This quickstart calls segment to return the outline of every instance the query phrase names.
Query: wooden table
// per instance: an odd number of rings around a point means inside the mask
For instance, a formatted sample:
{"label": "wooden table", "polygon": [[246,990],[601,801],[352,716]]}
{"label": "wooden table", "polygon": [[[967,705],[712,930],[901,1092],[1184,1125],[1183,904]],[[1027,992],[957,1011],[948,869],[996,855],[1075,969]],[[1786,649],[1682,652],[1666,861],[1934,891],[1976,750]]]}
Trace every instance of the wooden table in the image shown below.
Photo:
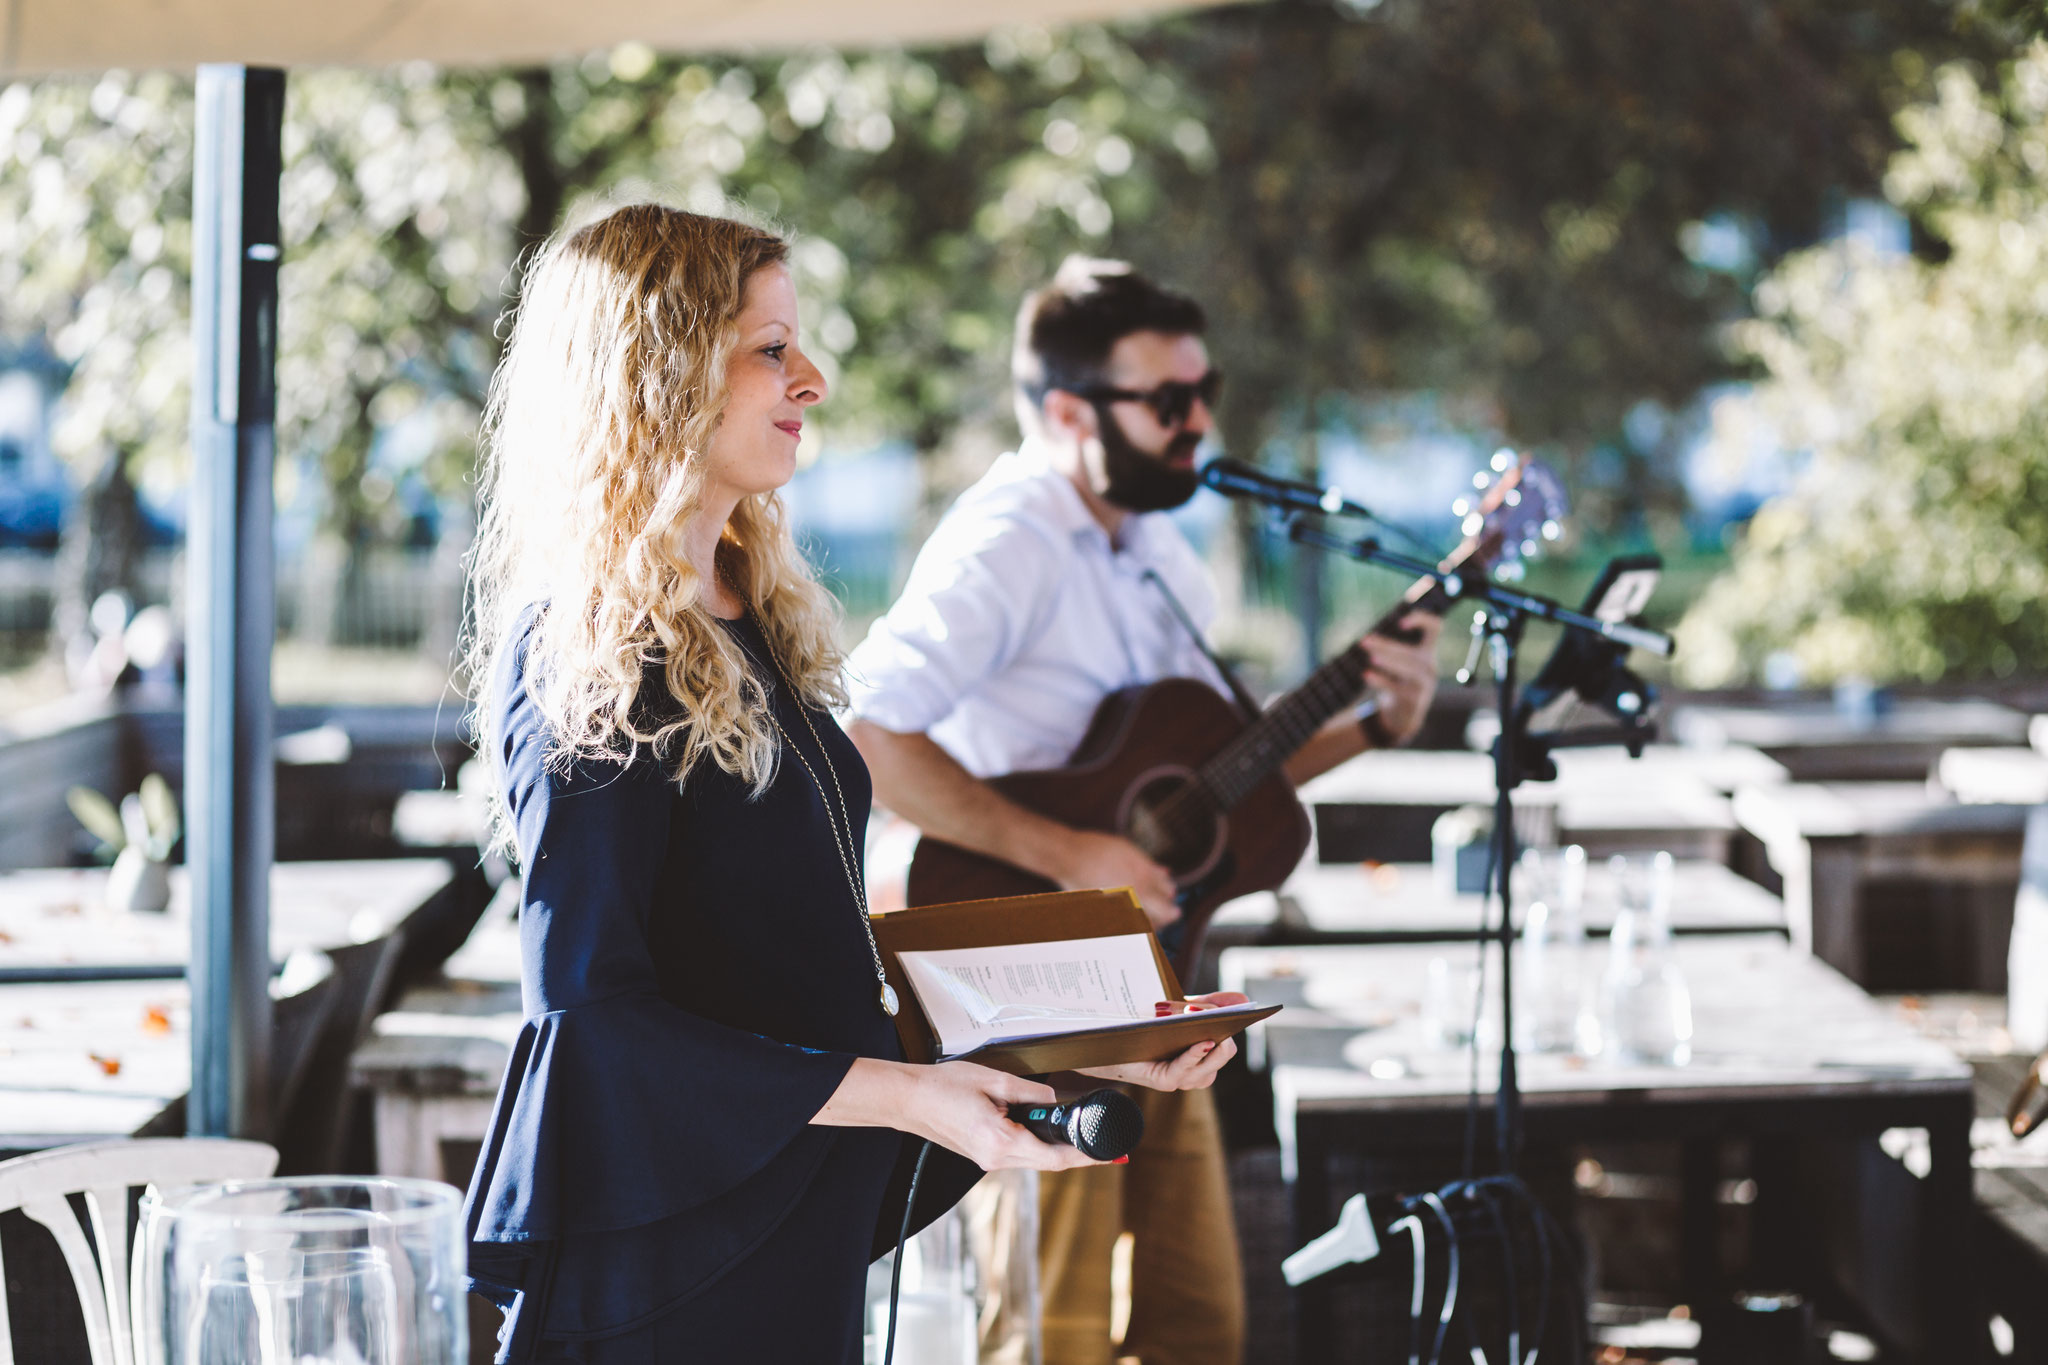
{"label": "wooden table", "polygon": [[[1214,922],[1221,927],[1266,926],[1265,942],[1273,944],[1437,942],[1475,938],[1481,929],[1482,899],[1478,894],[1445,894],[1428,864],[1328,864],[1317,862],[1313,851],[1278,893],[1259,893],[1232,901],[1220,910]],[[1671,926],[1678,933],[1785,932],[1785,909],[1779,898],[1719,863],[1684,859],[1675,866]],[[1612,928],[1616,907],[1606,863],[1596,858],[1589,864],[1582,918],[1590,934],[1604,935]]]}
{"label": "wooden table", "polygon": [[[1711,1221],[1697,1216],[1712,1200],[1719,1143],[1737,1138],[1876,1136],[1894,1128],[1924,1128],[1929,1136],[1922,1196],[1918,1305],[1930,1342],[1968,1342],[1971,1075],[1951,1051],[1921,1036],[1828,967],[1774,937],[1721,936],[1680,940],[1674,947],[1695,1004],[1694,1061],[1684,1068],[1609,1066],[1556,1055],[1525,1055],[1521,1063],[1525,1127],[1531,1142],[1677,1140],[1687,1148],[1688,1214],[1682,1236],[1689,1290],[1710,1294],[1719,1277]],[[1442,949],[1396,946],[1232,949],[1221,963],[1224,984],[1291,1007],[1260,1026],[1254,1049],[1270,1074],[1284,1174],[1292,1181],[1297,1243],[1325,1231],[1349,1190],[1332,1188],[1330,1161],[1338,1152],[1427,1147],[1457,1152],[1466,1120],[1469,1055],[1431,1042],[1420,1015],[1427,962]],[[1313,1282],[1298,1293],[1300,1357],[1304,1362],[1337,1359],[1329,1290]],[[1487,1055],[1480,1066],[1482,1132],[1490,1133],[1495,1059]],[[1961,1348],[1938,1359],[1967,1359]]]}
{"label": "wooden table", "polygon": [[[1732,801],[1736,819],[1759,841],[1773,870],[1781,877],[1792,940],[1867,987],[1892,990],[1967,989],[2003,991],[2014,898],[2017,892],[2027,806],[1995,803],[1962,804],[1920,782],[1900,783],[1797,783],[1740,791]],[[1890,904],[1880,902],[1881,883],[1909,884]],[[1894,928],[1870,921],[1885,917],[1908,922]]]}
{"label": "wooden table", "polygon": [[2026,744],[2029,717],[1999,703],[1974,698],[1897,700],[1872,717],[1847,716],[1829,701],[1793,700],[1768,705],[1679,707],[1671,717],[1670,734],[1683,745],[1710,751],[1729,745],[1745,745],[1762,751],[1786,767],[1793,781],[1924,781],[1942,751],[1953,747]]}
{"label": "wooden table", "polygon": [[2031,747],[2004,746],[1948,749],[1938,757],[1934,772],[1935,781],[1958,801],[1968,804],[2040,804],[2048,801],[2048,756]]}
{"label": "wooden table", "polygon": [[[190,1089],[189,991],[183,977],[190,946],[182,870],[174,870],[172,909],[161,915],[139,916],[103,908],[104,870],[25,871],[0,877],[0,1148],[27,1149],[133,1134]],[[350,1010],[335,1007],[331,1023],[353,1041],[358,1009],[372,1008],[398,952],[407,928],[444,901],[453,876],[446,861],[424,860],[275,864],[272,885],[272,949],[278,961],[318,953],[319,970],[332,970],[323,954],[367,943],[366,979],[350,981]],[[288,969],[278,984],[289,991],[296,972]],[[318,1040],[310,1034],[301,1041],[309,1050]],[[310,1027],[328,1027],[325,1014]]]}
{"label": "wooden table", "polygon": [[[182,977],[190,951],[189,893],[184,868],[171,869],[171,905],[162,915],[127,914],[105,908],[105,869],[39,869],[0,874],[0,982]],[[297,947],[326,948],[373,941],[398,929],[451,885],[452,872],[446,860],[416,859],[276,863],[272,868],[270,903],[272,953],[280,963]]]}
{"label": "wooden table", "polygon": [[[1521,783],[1513,796],[1525,836],[1582,844],[1595,856],[1645,847],[1665,848],[1678,856],[1725,862],[1735,825],[1724,791],[1783,779],[1783,769],[1757,752],[1735,748],[1706,754],[1658,744],[1633,761],[1619,748],[1560,751],[1556,781]],[[1315,814],[1319,842],[1327,856],[1345,861],[1415,862],[1430,857],[1430,828],[1441,813],[1464,806],[1491,806],[1494,799],[1493,761],[1489,755],[1462,751],[1391,750],[1364,753],[1304,785],[1300,794]]]}
{"label": "wooden table", "polygon": [[190,1088],[189,991],[182,979],[0,985],[0,1150],[26,1150],[134,1134]]}

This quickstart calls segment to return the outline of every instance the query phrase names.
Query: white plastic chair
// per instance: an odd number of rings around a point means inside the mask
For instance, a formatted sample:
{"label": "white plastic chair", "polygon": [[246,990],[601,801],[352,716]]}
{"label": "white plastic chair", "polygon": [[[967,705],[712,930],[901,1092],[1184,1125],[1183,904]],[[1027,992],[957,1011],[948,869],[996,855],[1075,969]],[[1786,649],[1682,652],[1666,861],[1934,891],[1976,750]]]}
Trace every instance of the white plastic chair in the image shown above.
{"label": "white plastic chair", "polygon": [[[0,1162],[0,1212],[19,1209],[52,1232],[75,1284],[87,1333],[92,1365],[137,1365],[138,1357],[131,1313],[140,1266],[130,1249],[129,1190],[137,1186],[169,1187],[269,1176],[278,1162],[277,1150],[264,1143],[221,1139],[119,1139],[55,1148]],[[4,1285],[4,1268],[0,1268],[0,1365],[15,1365]],[[68,1195],[83,1194],[92,1238],[90,1244]]]}

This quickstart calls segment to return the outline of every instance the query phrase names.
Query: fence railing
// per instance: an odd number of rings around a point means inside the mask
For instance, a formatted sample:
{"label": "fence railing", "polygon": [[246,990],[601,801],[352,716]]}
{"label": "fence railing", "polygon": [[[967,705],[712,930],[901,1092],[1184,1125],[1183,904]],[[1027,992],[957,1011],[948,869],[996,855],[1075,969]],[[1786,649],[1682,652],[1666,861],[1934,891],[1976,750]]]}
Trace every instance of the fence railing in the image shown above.
{"label": "fence railing", "polygon": [[[459,549],[374,547],[349,555],[312,551],[281,558],[276,571],[279,637],[345,647],[435,651],[444,657],[452,649],[461,618],[464,581]],[[16,656],[35,653],[48,638],[57,592],[57,558],[45,551],[0,550],[0,630],[5,653]],[[166,603],[178,614],[182,588],[182,556],[174,549],[148,552],[140,562],[137,607]]]}

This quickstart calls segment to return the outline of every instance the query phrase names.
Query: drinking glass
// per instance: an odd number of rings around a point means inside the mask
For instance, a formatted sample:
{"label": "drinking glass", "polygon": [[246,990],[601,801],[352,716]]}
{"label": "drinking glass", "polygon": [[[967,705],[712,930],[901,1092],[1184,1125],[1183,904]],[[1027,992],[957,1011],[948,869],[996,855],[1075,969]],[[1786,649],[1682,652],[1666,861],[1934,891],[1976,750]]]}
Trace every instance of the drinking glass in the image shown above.
{"label": "drinking glass", "polygon": [[142,1204],[138,1353],[145,1365],[464,1365],[468,1356],[460,1191],[434,1181],[378,1178],[317,1178],[234,1182],[147,1193]]}
{"label": "drinking glass", "polygon": [[1520,859],[1518,885],[1524,905],[1517,966],[1516,1048],[1527,1052],[1571,1052],[1581,1031],[1580,1016],[1586,1004],[1582,905],[1585,876],[1584,848],[1572,845],[1561,848],[1525,850]]}
{"label": "drinking glass", "polygon": [[[974,1365],[978,1355],[976,1286],[980,1278],[961,1211],[955,1207],[913,1237],[903,1249],[904,1264],[897,1304],[898,1315],[894,1359],[897,1365]],[[879,1362],[889,1335],[890,1317],[887,1275],[877,1275],[888,1264],[883,1260],[870,1269],[869,1329],[863,1352]],[[1022,1190],[1036,1196],[1034,1180]],[[1036,1245],[1034,1217],[1032,1248]]]}
{"label": "drinking glass", "polygon": [[1684,1066],[1691,1060],[1692,1014],[1689,991],[1674,957],[1669,914],[1673,873],[1670,854],[1619,855],[1609,862],[1617,901],[1599,1019],[1599,1053],[1623,1064]]}
{"label": "drinking glass", "polygon": [[1668,929],[1675,871],[1674,860],[1668,851],[1620,854],[1609,859],[1608,868],[1618,914],[1637,914],[1661,922]]}
{"label": "drinking glass", "polygon": [[1477,1020],[1480,1031],[1477,1041],[1484,1044],[1489,1033],[1498,1040],[1498,1016],[1485,999],[1486,977],[1479,965],[1471,960],[1434,957],[1427,963],[1422,1004],[1422,1024],[1425,1035],[1435,1046],[1450,1051],[1474,1044],[1474,1025]]}

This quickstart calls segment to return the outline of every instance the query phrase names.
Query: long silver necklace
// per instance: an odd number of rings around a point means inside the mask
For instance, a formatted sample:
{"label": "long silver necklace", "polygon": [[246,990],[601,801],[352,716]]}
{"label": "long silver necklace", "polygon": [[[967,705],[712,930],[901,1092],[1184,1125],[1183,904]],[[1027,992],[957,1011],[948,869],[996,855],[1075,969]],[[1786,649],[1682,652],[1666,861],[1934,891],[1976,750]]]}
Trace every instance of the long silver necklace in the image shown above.
{"label": "long silver necklace", "polygon": [[877,999],[884,1014],[893,1018],[899,1011],[898,995],[888,981],[871,924],[871,914],[862,880],[858,873],[859,860],[852,834],[852,822],[834,766],[818,732],[808,715],[809,707],[790,684],[750,603],[742,597],[748,616],[761,635],[770,666],[802,717],[830,778],[830,790],[775,715],[773,697],[769,698],[764,713],[777,731],[785,750],[794,754],[804,768],[818,792],[846,879],[871,953],[878,985]]}

